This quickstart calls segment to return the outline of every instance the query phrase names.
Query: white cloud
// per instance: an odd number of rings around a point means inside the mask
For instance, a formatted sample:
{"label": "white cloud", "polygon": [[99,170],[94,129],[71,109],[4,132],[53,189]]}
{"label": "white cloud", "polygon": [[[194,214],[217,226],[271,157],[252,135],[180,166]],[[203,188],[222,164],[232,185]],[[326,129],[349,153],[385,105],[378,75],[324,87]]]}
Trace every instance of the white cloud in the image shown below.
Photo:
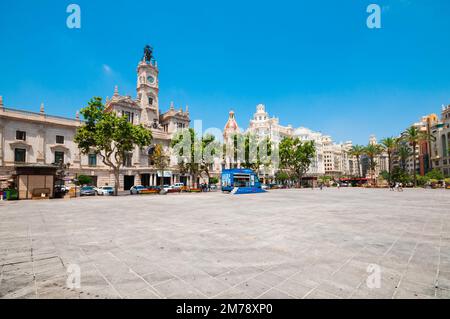
{"label": "white cloud", "polygon": [[105,64],[103,64],[102,69],[103,67],[103,71],[107,74],[111,74],[113,73],[112,69],[109,65]]}

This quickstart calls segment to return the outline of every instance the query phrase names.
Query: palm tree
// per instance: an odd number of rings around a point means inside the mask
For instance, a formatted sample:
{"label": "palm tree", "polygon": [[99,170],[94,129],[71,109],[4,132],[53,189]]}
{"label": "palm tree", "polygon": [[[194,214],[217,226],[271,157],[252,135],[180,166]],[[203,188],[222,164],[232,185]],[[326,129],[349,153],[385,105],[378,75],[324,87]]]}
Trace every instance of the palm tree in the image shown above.
{"label": "palm tree", "polygon": [[387,152],[388,156],[388,162],[389,180],[389,184],[391,183],[392,167],[392,155],[395,151],[397,147],[398,143],[398,139],[393,137],[389,137],[381,140],[381,144],[385,151]]}
{"label": "palm tree", "polygon": [[376,168],[377,164],[375,158],[382,153],[383,150],[381,146],[377,144],[370,144],[365,147],[364,148],[364,154],[368,157],[369,161],[370,174],[372,177],[373,180],[374,178],[374,172]]}
{"label": "palm tree", "polygon": [[364,146],[360,145],[355,145],[350,149],[349,154],[352,156],[356,157],[358,168],[358,177],[361,178],[361,170],[360,159],[363,154],[364,156]]}
{"label": "palm tree", "polygon": [[416,160],[416,153],[417,155],[416,149],[418,144],[423,141],[427,141],[435,139],[434,136],[431,135],[426,132],[421,130],[415,126],[412,126],[406,130],[403,136],[404,140],[409,143],[412,148],[413,164],[413,166],[414,186],[417,187],[417,183]]}
{"label": "palm tree", "polygon": [[413,155],[410,149],[410,148],[403,143],[399,143],[399,145],[397,149],[397,154],[400,159],[400,165],[402,170],[405,171],[406,169],[406,160]]}

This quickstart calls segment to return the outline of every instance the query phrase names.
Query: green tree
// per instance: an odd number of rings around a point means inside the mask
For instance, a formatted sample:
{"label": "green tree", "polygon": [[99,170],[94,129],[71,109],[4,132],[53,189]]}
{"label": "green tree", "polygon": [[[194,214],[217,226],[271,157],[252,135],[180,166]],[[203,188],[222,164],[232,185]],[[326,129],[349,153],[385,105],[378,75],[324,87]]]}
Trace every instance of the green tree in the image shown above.
{"label": "green tree", "polygon": [[364,146],[358,145],[353,145],[349,152],[350,155],[355,157],[357,161],[358,171],[358,177],[361,178],[361,156],[364,155]]}
{"label": "green tree", "polygon": [[80,175],[77,177],[77,181],[79,181],[75,184],[80,185],[90,185],[92,182],[92,178],[89,176],[84,175]]}
{"label": "green tree", "polygon": [[170,163],[170,158],[168,154],[164,151],[164,147],[160,144],[156,144],[154,148],[153,152],[149,157],[151,164],[161,173],[160,180],[159,178],[161,189],[164,185],[164,174],[167,168],[169,167]]}
{"label": "green tree", "polygon": [[[244,138],[244,155],[243,153],[244,162],[240,164],[242,167],[251,169],[259,173],[259,169],[263,165],[267,166],[271,164],[271,155],[272,143],[269,137],[264,138],[260,140],[255,135],[249,134],[239,136],[239,138]],[[235,145],[235,149],[238,147]]]}
{"label": "green tree", "polygon": [[394,167],[392,173],[391,180],[394,182],[400,182],[404,184],[407,184],[411,182],[411,177],[406,171],[399,167]]}
{"label": "green tree", "polygon": [[175,156],[177,156],[177,161],[180,171],[191,174],[194,182],[194,187],[197,187],[197,178],[203,173],[207,175],[208,179],[210,178],[210,173],[209,168],[213,161],[213,156],[217,154],[220,147],[213,135],[208,134],[200,138],[191,127],[188,130],[180,132],[171,142],[171,146],[175,151]]}
{"label": "green tree", "polygon": [[113,172],[115,179],[115,195],[117,195],[120,182],[119,177],[121,168],[126,155],[133,151],[136,146],[140,148],[147,146],[151,143],[152,137],[151,132],[140,125],[132,125],[125,116],[121,117],[114,112],[105,111],[105,108],[100,97],[95,97],[87,104],[89,105],[80,111],[86,121],[78,128],[74,139],[83,154],[88,154],[93,151],[100,156],[104,165],[108,166]]}
{"label": "green tree", "polygon": [[280,168],[285,169],[291,174],[291,178],[297,181],[298,185],[301,186],[303,176],[308,170],[316,153],[315,147],[313,141],[309,141],[303,142],[298,138],[285,137],[280,143],[279,148],[280,164]]}
{"label": "green tree", "polygon": [[413,174],[414,186],[417,186],[417,170],[416,166],[417,150],[417,145],[422,142],[424,141],[428,142],[430,140],[435,140],[434,136],[431,135],[426,132],[421,130],[415,126],[411,126],[411,127],[407,129],[402,137],[405,141],[409,143],[412,148],[413,164]]}
{"label": "green tree", "polygon": [[380,175],[383,179],[388,181],[391,182],[391,174],[387,171],[383,170],[380,174]]}
{"label": "green tree", "polygon": [[426,176],[430,179],[438,180],[439,181],[444,180],[444,174],[438,169],[433,169],[433,170],[427,173]]}
{"label": "green tree", "polygon": [[381,146],[377,144],[368,144],[364,149],[364,153],[367,157],[369,161],[369,165],[370,173],[372,180],[375,180],[374,175],[375,174],[375,170],[378,164],[376,160],[376,157],[381,154],[383,150]]}
{"label": "green tree", "polygon": [[388,137],[381,140],[381,144],[384,149],[388,155],[388,174],[389,172],[388,179],[387,179],[383,176],[390,184],[391,182],[392,168],[392,156],[396,149],[398,144],[398,140],[396,138],[392,137]]}
{"label": "green tree", "polygon": [[282,171],[277,171],[275,175],[275,180],[280,183],[283,184],[284,184],[289,180],[289,176],[286,172]]}
{"label": "green tree", "polygon": [[409,147],[403,143],[399,143],[397,150],[397,154],[400,159],[400,165],[401,169],[405,171],[406,169],[406,162],[408,158],[412,156],[412,153]]}
{"label": "green tree", "polygon": [[214,176],[213,176],[209,178],[209,184],[215,184],[219,183],[219,178]]}

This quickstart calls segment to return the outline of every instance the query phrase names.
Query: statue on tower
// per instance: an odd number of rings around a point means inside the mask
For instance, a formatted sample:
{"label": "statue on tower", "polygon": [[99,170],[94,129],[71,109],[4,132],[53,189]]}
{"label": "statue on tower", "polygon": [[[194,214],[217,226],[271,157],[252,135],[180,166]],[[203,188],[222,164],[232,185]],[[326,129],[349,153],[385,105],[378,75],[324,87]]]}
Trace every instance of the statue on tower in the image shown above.
{"label": "statue on tower", "polygon": [[146,45],[144,49],[144,53],[143,60],[146,62],[151,63],[151,62],[153,58],[153,48],[151,46],[147,45]]}

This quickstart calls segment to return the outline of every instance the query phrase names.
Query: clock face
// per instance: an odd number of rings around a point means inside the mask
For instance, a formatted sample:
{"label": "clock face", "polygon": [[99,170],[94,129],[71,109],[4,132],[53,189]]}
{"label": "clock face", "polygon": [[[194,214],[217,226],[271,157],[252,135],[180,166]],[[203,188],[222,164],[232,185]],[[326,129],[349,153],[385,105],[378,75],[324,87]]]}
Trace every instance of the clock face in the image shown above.
{"label": "clock face", "polygon": [[154,77],[150,75],[150,76],[147,77],[147,81],[151,84],[153,84],[155,82],[155,78]]}

